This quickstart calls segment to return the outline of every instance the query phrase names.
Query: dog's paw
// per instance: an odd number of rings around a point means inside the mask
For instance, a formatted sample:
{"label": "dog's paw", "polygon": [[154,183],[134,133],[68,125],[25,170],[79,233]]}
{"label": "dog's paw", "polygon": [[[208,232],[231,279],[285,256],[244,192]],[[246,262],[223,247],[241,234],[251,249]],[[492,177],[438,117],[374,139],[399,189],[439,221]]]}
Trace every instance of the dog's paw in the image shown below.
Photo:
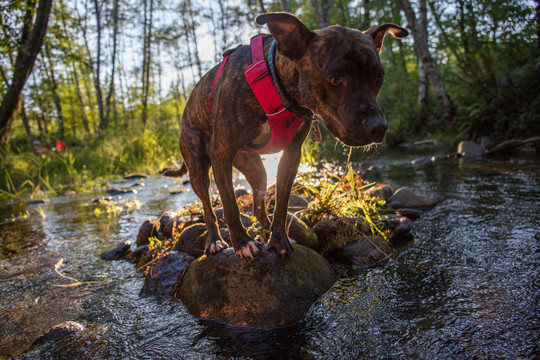
{"label": "dog's paw", "polygon": [[278,254],[283,257],[289,256],[293,252],[293,248],[290,240],[287,235],[279,235],[272,232],[270,239],[268,243],[268,247],[274,250]]}
{"label": "dog's paw", "polygon": [[207,254],[214,254],[219,252],[229,247],[229,246],[226,242],[222,240],[218,240],[218,241],[211,243],[207,248],[205,252]]}
{"label": "dog's paw", "polygon": [[248,241],[243,245],[238,248],[240,249],[235,250],[235,253],[241,258],[249,258],[253,259],[257,255],[259,251],[259,247],[260,243],[259,242],[254,240],[249,240],[251,241]]}

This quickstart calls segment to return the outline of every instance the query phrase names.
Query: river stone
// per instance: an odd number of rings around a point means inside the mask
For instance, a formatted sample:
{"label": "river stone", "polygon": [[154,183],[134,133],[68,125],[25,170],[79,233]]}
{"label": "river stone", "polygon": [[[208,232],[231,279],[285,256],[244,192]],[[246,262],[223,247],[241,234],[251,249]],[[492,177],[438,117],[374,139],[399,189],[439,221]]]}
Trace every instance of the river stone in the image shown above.
{"label": "river stone", "polygon": [[457,153],[466,158],[480,158],[483,156],[484,150],[482,147],[474,142],[470,141],[461,141],[458,145]]}
{"label": "river stone", "polygon": [[172,251],[160,257],[148,270],[144,284],[140,294],[142,296],[148,296],[167,297],[173,295],[172,293],[178,281],[178,277],[188,266],[190,262],[194,260],[194,258],[188,254],[176,251]]}
{"label": "river stone", "polygon": [[[305,246],[315,250],[319,249],[319,241],[317,236],[312,229],[311,229],[300,219],[294,215],[289,213],[287,216],[286,225],[288,228],[288,234],[289,238],[294,240],[297,244]],[[270,221],[274,220],[273,219],[273,213],[269,217]]]}
{"label": "river stone", "polygon": [[126,257],[130,252],[131,246],[131,242],[129,241],[123,241],[112,248],[103,252],[100,256],[103,260],[105,260],[109,261],[121,259]]}
{"label": "river stone", "polygon": [[162,228],[163,235],[168,238],[172,238],[179,235],[186,228],[194,224],[203,222],[199,216],[176,216],[171,218],[167,218],[167,223]]}
{"label": "river stone", "polygon": [[263,245],[255,259],[240,259],[231,247],[216,254],[203,256],[192,262],[182,280],[179,296],[192,314],[198,317],[215,319],[232,325],[262,328],[290,327],[301,320],[314,302],[333,285],[337,278],[335,273],[327,261],[315,251],[300,245],[293,245],[294,252],[284,259]]}
{"label": "river stone", "polygon": [[[223,208],[219,208],[215,210],[215,212],[219,226],[222,227],[226,226],[226,224],[224,218],[224,213]],[[240,218],[243,225],[246,229],[252,225],[252,222],[249,217],[244,214],[240,214]]]}
{"label": "river stone", "polygon": [[360,266],[369,266],[377,263],[386,258],[386,254],[388,254],[390,247],[388,242],[381,237],[372,235],[370,236],[362,236],[348,243],[344,246],[338,249],[333,250],[329,255],[333,258],[344,264]]}
{"label": "river stone", "polygon": [[67,321],[54,326],[41,335],[32,343],[32,347],[38,346],[46,343],[55,341],[63,337],[74,334],[78,333],[84,330],[84,326],[76,322],[71,321]]}
{"label": "river stone", "polygon": [[391,231],[391,237],[390,235],[391,240],[400,238],[408,235],[413,227],[413,221],[410,219],[404,216],[396,214],[389,214],[384,222],[386,228]]}
{"label": "river stone", "polygon": [[367,195],[371,197],[377,197],[385,201],[386,201],[392,196],[395,191],[395,189],[393,186],[386,184],[379,183],[374,186],[368,189],[364,192]]}
{"label": "river stone", "polygon": [[158,219],[160,223],[162,230],[168,224],[170,220],[175,218],[177,215],[177,213],[173,211],[166,211],[160,215]]}
{"label": "river stone", "polygon": [[137,236],[136,243],[137,247],[144,245],[149,244],[149,238],[152,237],[157,236],[160,228],[160,223],[156,220],[147,220],[143,222],[140,228]]}
{"label": "river stone", "polygon": [[407,187],[403,187],[395,191],[395,192],[388,200],[388,205],[393,208],[416,208],[429,209],[435,207],[435,201],[428,196],[422,195],[417,194]]}
{"label": "river stone", "polygon": [[[198,223],[189,226],[183,230],[175,244],[172,250],[185,252],[196,257],[203,255],[208,242],[208,234],[206,224],[202,223]],[[230,245],[230,237],[229,230],[225,228],[220,228],[220,233],[223,239]]]}

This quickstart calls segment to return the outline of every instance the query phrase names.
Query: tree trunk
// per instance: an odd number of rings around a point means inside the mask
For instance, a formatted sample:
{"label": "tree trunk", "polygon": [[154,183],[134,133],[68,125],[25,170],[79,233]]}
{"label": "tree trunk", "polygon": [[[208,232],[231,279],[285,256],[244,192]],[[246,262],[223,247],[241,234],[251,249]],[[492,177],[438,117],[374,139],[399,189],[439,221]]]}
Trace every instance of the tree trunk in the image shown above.
{"label": "tree trunk", "polygon": [[102,93],[100,76],[101,74],[101,38],[102,34],[101,19],[101,11],[98,0],[94,0],[94,4],[96,20],[97,42],[96,57],[95,80],[96,97],[98,106],[99,118],[99,128],[102,130],[106,130],[108,126],[107,120],[104,116],[104,112],[103,97]]}
{"label": "tree trunk", "polygon": [[453,116],[455,112],[454,106],[450,98],[447,93],[434,60],[432,57],[428,47],[427,34],[427,30],[423,29],[422,28],[417,20],[409,0],[398,0],[398,3],[405,14],[410,29],[414,40],[416,51],[419,61],[423,62],[425,69],[427,78],[440,108],[443,116],[446,120],[450,120]]}
{"label": "tree trunk", "polygon": [[36,155],[38,150],[35,145],[35,140],[36,140],[31,131],[30,125],[29,124],[29,120],[27,116],[24,104],[24,101],[21,100],[21,102],[20,109],[21,107],[20,115],[22,120],[26,135],[32,150]]}
{"label": "tree trunk", "polygon": [[321,3],[320,6],[318,0],[311,0],[312,5],[316,15],[318,24],[320,28],[321,28],[329,26],[330,20],[330,6],[328,0],[320,0]]}
{"label": "tree trunk", "polygon": [[[109,86],[108,93],[106,97],[105,106],[106,111],[105,114],[105,121],[108,125],[110,119],[111,107],[111,99],[114,93],[114,87],[116,64],[117,43],[118,31],[119,9],[119,0],[114,0],[113,7],[112,15],[113,25],[113,37],[112,41],[113,43],[113,47],[111,57],[111,76]],[[115,128],[116,126],[116,115],[115,117]]]}
{"label": "tree trunk", "polygon": [[[286,12],[290,12],[287,0],[281,0],[282,8],[283,11]],[[265,12],[264,7],[262,1],[263,0],[260,0],[261,8],[262,11]]]}
{"label": "tree trunk", "polygon": [[16,117],[20,104],[22,90],[33,68],[36,58],[43,43],[46,32],[52,4],[52,0],[40,0],[35,16],[35,22],[34,17],[35,4],[32,0],[28,0],[26,14],[23,23],[23,29],[13,72],[13,76],[10,84],[3,97],[0,107],[0,150],[3,150],[8,143],[13,123]]}
{"label": "tree trunk", "polygon": [[64,120],[60,97],[59,97],[57,84],[54,72],[53,63],[51,57],[51,53],[49,47],[45,46],[46,57],[48,61],[48,69],[45,69],[50,85],[54,103],[57,113],[59,129],[58,130],[58,134],[59,140],[65,141],[65,137]]}
{"label": "tree trunk", "polygon": [[364,11],[364,15],[361,27],[361,29],[368,29],[366,28],[370,27],[370,0],[363,0],[362,5],[362,7]]}
{"label": "tree trunk", "polygon": [[85,106],[80,88],[79,80],[76,68],[74,63],[72,63],[73,70],[73,74],[72,79],[73,77],[75,91],[77,98],[79,102],[82,122],[85,130],[86,135],[89,136],[90,134],[90,130],[89,125],[88,118],[86,114]]}
{"label": "tree trunk", "polygon": [[143,45],[142,90],[142,107],[141,118],[144,126],[146,126],[147,120],[147,112],[149,92],[150,84],[149,85],[150,76],[151,54],[152,30],[153,2],[153,0],[144,0],[144,24]]}

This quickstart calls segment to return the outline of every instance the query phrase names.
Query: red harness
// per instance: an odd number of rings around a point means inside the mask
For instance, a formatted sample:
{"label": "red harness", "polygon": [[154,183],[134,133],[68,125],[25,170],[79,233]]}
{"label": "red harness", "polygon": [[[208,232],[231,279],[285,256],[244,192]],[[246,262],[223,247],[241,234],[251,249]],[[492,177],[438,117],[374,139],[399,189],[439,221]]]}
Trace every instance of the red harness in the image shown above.
{"label": "red harness", "polygon": [[[248,147],[243,149],[261,154],[276,153],[286,148],[291,142],[298,128],[305,120],[297,116],[285,108],[283,101],[276,90],[270,70],[264,54],[263,42],[265,35],[259,35],[251,39],[252,57],[252,64],[247,67],[245,71],[245,76],[254,94],[265,112],[269,122],[271,131],[271,140],[263,147],[259,149],[255,149]],[[209,102],[205,105],[212,110],[215,85],[225,65],[232,53],[225,53],[217,72],[212,87],[212,91],[208,94]]]}

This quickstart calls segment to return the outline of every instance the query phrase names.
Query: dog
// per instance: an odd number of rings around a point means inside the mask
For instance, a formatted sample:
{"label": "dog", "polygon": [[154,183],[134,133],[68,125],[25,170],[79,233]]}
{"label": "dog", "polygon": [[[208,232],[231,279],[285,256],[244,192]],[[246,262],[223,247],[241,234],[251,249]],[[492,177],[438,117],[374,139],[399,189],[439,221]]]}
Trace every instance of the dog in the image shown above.
{"label": "dog", "polygon": [[[302,145],[310,130],[313,117],[319,117],[330,134],[347,146],[357,147],[382,142],[387,128],[385,118],[377,103],[377,97],[384,79],[384,71],[379,57],[384,37],[387,32],[400,40],[408,35],[407,30],[395,24],[385,24],[362,31],[335,25],[311,32],[295,15],[280,12],[259,15],[255,20],[258,25],[267,25],[271,36],[261,40],[265,57],[274,45],[273,68],[283,97],[287,99],[289,110],[301,119],[288,144],[284,145],[283,154],[278,166],[275,209],[272,223],[268,217],[265,205],[266,186],[266,172],[257,149],[263,148],[271,141],[272,130],[266,113],[246,80],[248,67],[252,65],[252,47],[248,45],[238,47],[221,67],[217,66],[204,75],[193,90],[182,117],[180,137],[180,148],[184,161],[181,169],[169,169],[162,175],[181,178],[189,169],[191,186],[203,203],[203,217],[208,229],[207,255],[216,253],[228,247],[219,232],[216,216],[212,208],[209,192],[210,178],[209,171],[211,166],[223,205],[225,222],[228,226],[235,253],[242,258],[254,258],[259,251],[261,244],[249,236],[241,222],[232,182],[233,166],[245,175],[253,194],[253,213],[261,226],[271,231],[268,246],[283,257],[290,255],[293,250],[286,228],[287,209],[291,190],[299,166]],[[212,105],[208,107],[210,95]]]}

